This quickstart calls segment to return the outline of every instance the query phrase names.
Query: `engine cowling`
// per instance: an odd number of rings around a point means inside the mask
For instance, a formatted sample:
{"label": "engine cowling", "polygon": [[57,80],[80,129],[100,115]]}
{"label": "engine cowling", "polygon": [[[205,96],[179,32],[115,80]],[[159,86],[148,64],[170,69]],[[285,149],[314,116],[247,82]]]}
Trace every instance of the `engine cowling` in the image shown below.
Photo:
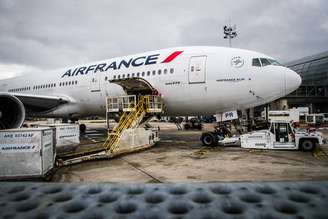
{"label": "engine cowling", "polygon": [[6,129],[17,128],[21,127],[25,119],[25,108],[23,104],[18,98],[7,93],[1,94],[0,92],[0,129]]}

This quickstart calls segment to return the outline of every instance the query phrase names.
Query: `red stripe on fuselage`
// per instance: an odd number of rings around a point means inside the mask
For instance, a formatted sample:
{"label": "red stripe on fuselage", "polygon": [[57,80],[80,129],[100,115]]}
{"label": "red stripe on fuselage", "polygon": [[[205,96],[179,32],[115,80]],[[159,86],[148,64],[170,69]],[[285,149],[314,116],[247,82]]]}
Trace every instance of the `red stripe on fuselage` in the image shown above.
{"label": "red stripe on fuselage", "polygon": [[164,61],[161,62],[163,63],[168,63],[175,59],[178,55],[179,55],[184,51],[176,51],[174,52],[167,57]]}

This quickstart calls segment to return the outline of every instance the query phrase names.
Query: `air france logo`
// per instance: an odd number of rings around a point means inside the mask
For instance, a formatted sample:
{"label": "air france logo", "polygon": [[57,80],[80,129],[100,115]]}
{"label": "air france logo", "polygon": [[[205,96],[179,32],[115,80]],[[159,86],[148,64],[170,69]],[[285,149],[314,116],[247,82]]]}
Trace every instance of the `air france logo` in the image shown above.
{"label": "air france logo", "polygon": [[[65,72],[62,76],[62,78],[67,77],[69,77],[81,75],[88,75],[86,74],[91,73],[104,72],[110,70],[117,70],[125,68],[127,69],[131,67],[137,67],[145,65],[150,65],[157,64],[160,54],[152,54],[154,55],[142,56],[125,60],[123,59],[119,61],[114,61],[109,63],[103,62],[105,63],[94,64],[87,66],[78,67],[74,69],[70,69]],[[175,51],[165,58],[161,63],[168,63],[172,61],[179,55],[184,51]]]}
{"label": "air france logo", "polygon": [[242,67],[244,64],[244,60],[239,56],[235,57],[233,57],[231,61],[231,66],[238,68]]}

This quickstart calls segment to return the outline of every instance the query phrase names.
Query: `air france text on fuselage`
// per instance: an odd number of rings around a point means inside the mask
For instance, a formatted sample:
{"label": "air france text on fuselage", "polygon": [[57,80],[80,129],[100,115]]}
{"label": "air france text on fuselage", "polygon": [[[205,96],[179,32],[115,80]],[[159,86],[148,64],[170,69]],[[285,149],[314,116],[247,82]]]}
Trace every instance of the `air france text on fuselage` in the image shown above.
{"label": "air france text on fuselage", "polygon": [[65,72],[62,76],[62,78],[64,77],[68,77],[81,75],[85,75],[91,72],[93,73],[102,72],[110,70],[118,70],[122,68],[137,67],[144,65],[148,65],[157,64],[157,61],[160,54],[155,54],[147,56],[142,56],[135,58],[131,58],[127,60],[122,59],[121,61],[114,61],[109,63],[103,62],[105,63],[94,64],[87,66],[78,67],[74,69],[70,69]]}

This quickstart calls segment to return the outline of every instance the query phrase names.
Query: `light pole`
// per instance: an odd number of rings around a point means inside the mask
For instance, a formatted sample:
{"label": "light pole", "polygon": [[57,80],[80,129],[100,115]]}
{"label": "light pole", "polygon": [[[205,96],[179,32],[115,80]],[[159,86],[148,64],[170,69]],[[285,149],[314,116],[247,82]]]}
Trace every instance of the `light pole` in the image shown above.
{"label": "light pole", "polygon": [[228,25],[230,26],[225,25],[223,28],[224,32],[224,39],[229,39],[229,47],[231,47],[231,39],[235,38],[236,36],[237,38],[236,25],[232,26]]}

